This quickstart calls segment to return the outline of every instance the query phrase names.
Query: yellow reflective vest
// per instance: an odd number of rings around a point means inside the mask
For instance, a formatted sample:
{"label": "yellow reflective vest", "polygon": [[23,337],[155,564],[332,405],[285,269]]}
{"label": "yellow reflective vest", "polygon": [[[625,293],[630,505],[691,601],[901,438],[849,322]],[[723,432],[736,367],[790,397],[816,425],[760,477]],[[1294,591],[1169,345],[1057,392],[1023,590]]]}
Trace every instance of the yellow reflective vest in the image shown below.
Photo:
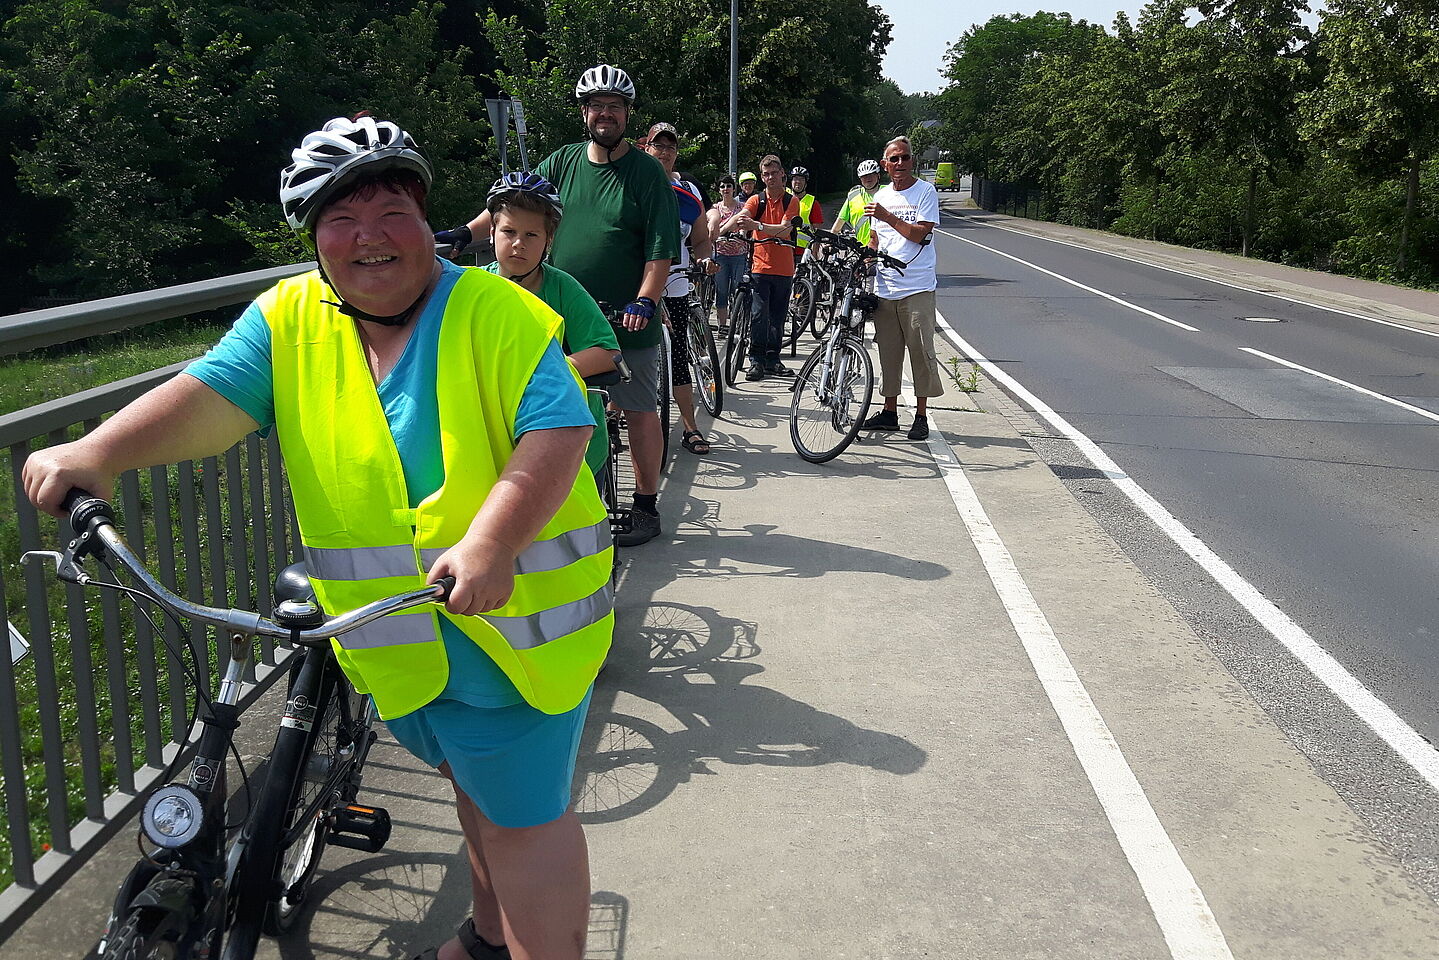
{"label": "yellow reflective vest", "polygon": [[[811,223],[811,212],[815,202],[815,194],[807,192],[804,197],[800,199],[800,216],[803,223],[807,225]],[[804,234],[796,232],[796,239],[797,247],[802,250],[808,247],[810,240]]]}
{"label": "yellow reflective vest", "polygon": [[[322,606],[333,614],[424,585],[424,573],[443,552],[460,541],[516,448],[511,431],[523,392],[562,320],[518,285],[473,267],[457,279],[444,309],[438,345],[437,391],[445,481],[439,489],[411,509],[396,447],[353,321],[321,301],[334,298],[315,272],[281,281],[256,300],[271,329],[276,428],[292,492],[308,570]],[[446,616],[495,661],[530,705],[551,715],[566,712],[580,703],[604,660],[613,634],[613,601],[610,584],[612,549],[608,518],[590,473],[581,470],[563,504],[517,561],[513,595],[505,606],[478,616],[455,616],[436,605],[390,615],[334,640],[337,659],[358,690],[372,694],[383,719],[398,717],[427,704],[446,688],[449,667],[437,617]]]}

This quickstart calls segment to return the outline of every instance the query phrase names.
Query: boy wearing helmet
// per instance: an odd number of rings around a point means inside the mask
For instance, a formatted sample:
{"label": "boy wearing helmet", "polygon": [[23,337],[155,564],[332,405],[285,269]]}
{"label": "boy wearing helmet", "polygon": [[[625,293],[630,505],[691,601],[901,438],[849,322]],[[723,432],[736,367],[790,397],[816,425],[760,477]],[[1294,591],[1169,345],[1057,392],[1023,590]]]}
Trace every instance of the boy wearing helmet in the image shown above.
{"label": "boy wearing helmet", "polygon": [[[636,89],[624,70],[603,64],[585,71],[574,89],[589,139],[559,148],[542,162],[536,172],[557,187],[566,211],[551,248],[552,263],[573,276],[600,304],[625,305],[618,341],[632,374],[631,380],[609,389],[612,403],[627,414],[636,487],[632,529],[617,540],[622,547],[645,543],[660,534],[657,494],[664,443],[657,409],[660,325],[651,321],[666,284],[670,264],[680,256],[678,208],[667,176],[656,160],[623,139]],[[449,234],[489,232],[491,215],[485,210],[467,225]]]}
{"label": "boy wearing helmet", "polygon": [[[484,269],[519,284],[556,312],[564,322],[560,340],[571,363],[583,378],[614,371],[620,352],[614,331],[595,301],[573,277],[544,260],[563,215],[563,205],[554,187],[538,175],[513,173],[495,182],[490,191],[487,206],[492,218],[491,238],[497,260]],[[607,462],[609,441],[603,404],[597,395],[587,392],[587,401],[597,426],[587,448],[586,463],[601,490],[605,487],[601,474]]]}
{"label": "boy wearing helmet", "polygon": [[542,303],[499,277],[437,260],[424,206],[432,171],[412,140],[393,123],[336,118],[305,138],[280,180],[285,218],[316,251],[320,270],[282,280],[257,298],[215,348],[172,380],[143,396],[79,441],[37,452],[25,463],[26,491],[36,506],[54,514],[71,486],[107,496],[121,471],[220,454],[258,428],[273,428],[281,446],[310,578],[321,605],[333,614],[452,575],[456,583],[443,607],[380,619],[337,642],[335,656],[358,690],[369,694],[397,740],[452,781],[473,874],[476,914],[433,956],[504,959],[512,942],[520,955],[579,960],[590,900],[583,830],[569,806],[575,754],[595,676],[609,647],[613,626],[607,517],[592,481],[579,472],[593,424],[578,381],[556,342],[560,319]]}

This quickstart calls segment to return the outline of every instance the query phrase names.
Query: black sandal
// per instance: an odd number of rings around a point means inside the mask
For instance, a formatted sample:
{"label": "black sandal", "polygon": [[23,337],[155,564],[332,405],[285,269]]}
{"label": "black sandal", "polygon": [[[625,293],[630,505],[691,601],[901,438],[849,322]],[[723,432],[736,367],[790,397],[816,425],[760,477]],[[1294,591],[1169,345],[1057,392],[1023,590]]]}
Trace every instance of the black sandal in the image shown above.
{"label": "black sandal", "polygon": [[[455,931],[462,947],[472,960],[510,960],[511,955],[507,945],[495,946],[490,944],[478,935],[474,929],[472,918],[467,918]],[[414,959],[416,960],[437,960],[439,947],[431,947]]]}
{"label": "black sandal", "polygon": [[690,452],[697,455],[705,455],[711,452],[710,446],[699,431],[683,431],[682,436],[682,445]]}

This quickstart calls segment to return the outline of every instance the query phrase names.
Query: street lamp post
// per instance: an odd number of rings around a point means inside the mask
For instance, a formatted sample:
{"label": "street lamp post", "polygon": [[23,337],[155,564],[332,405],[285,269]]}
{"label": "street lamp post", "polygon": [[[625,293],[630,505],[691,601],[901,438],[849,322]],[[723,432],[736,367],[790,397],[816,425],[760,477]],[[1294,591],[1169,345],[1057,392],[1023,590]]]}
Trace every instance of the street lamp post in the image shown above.
{"label": "street lamp post", "polygon": [[737,176],[739,172],[737,154],[738,98],[738,0],[731,0],[730,76],[729,123],[729,172]]}

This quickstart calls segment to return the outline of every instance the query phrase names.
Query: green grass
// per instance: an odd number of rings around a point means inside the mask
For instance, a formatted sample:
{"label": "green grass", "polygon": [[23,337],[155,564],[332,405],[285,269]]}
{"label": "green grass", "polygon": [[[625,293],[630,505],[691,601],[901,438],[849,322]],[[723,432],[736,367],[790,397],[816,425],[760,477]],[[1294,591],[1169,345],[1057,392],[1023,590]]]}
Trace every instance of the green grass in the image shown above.
{"label": "green grass", "polygon": [[0,359],[0,413],[8,413],[199,356],[223,334],[229,322],[216,317],[157,323],[136,329],[7,358]]}
{"label": "green grass", "polygon": [[[102,794],[116,789],[119,769],[134,769],[145,762],[145,738],[137,615],[128,601],[120,601],[120,634],[125,654],[120,662],[108,662],[99,592],[86,591],[85,602],[94,690],[94,699],[81,703],[65,603],[65,589],[49,579],[46,606],[52,637],[55,694],[58,702],[67,822],[72,827],[85,816],[80,728],[82,712],[93,718],[99,735]],[[0,410],[13,411],[198,356],[221,336],[224,326],[217,320],[167,322],[0,362]],[[200,552],[187,558],[180,527],[181,507],[177,466],[166,471],[177,566],[175,588],[184,594],[187,573],[211,590],[211,544],[224,544],[228,596],[234,597],[235,571],[230,568],[230,542],[234,534],[227,490],[236,482],[243,491],[250,471],[270,467],[242,455],[239,476],[230,476],[223,459],[194,464]],[[48,686],[33,653],[15,669],[15,691],[0,690],[0,697],[11,698],[19,715],[29,835],[37,859],[52,840],[47,810],[48,792],[39,703]],[[0,498],[0,565],[7,617],[35,644],[27,598],[25,572],[18,563],[21,550],[11,450],[0,450],[0,478],[7,480]],[[122,527],[132,544],[146,543],[151,567],[155,569],[154,491],[149,470],[140,472],[140,516],[122,518]],[[151,642],[161,719],[161,742],[169,741],[172,718],[168,651],[158,636]],[[209,530],[203,504],[202,478],[211,470],[221,486],[220,528]],[[0,890],[14,879],[8,817],[0,810]],[[129,729],[133,748],[128,756],[117,755],[113,732],[118,723]],[[41,522],[42,548],[60,546],[58,526],[47,518]],[[249,541],[249,498],[243,503],[246,554],[253,563],[254,544]],[[114,671],[124,704],[110,694],[110,671]],[[175,690],[182,708],[188,717],[190,692]],[[271,509],[267,489],[263,510],[267,531]],[[206,668],[214,675],[213,642]],[[255,594],[268,591],[268,585],[254,585]],[[92,575],[103,571],[89,562]],[[82,428],[75,426],[69,436],[78,436]]]}

